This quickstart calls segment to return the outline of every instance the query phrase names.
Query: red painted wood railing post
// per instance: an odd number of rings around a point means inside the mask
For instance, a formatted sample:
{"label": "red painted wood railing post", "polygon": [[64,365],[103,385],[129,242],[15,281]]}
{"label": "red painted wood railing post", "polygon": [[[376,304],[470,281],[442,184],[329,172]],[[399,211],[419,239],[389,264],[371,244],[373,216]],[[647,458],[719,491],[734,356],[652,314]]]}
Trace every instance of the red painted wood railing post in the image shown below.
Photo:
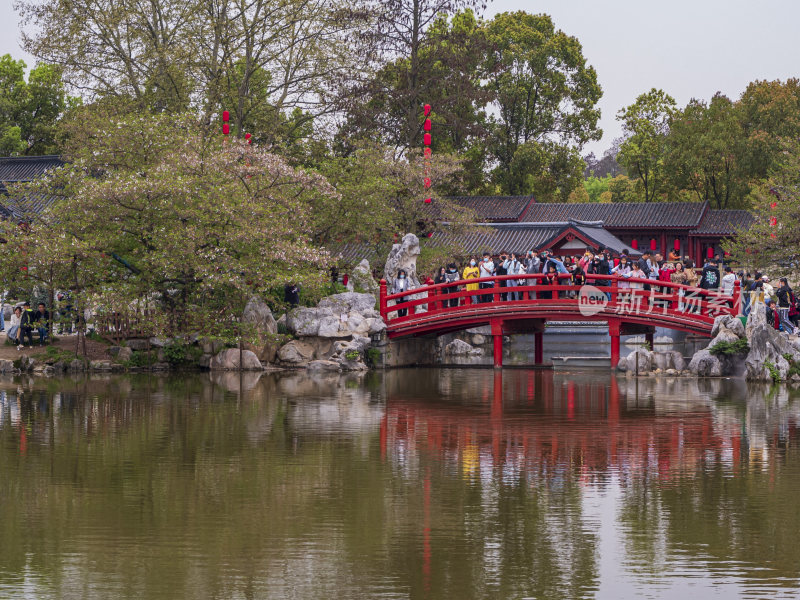
{"label": "red painted wood railing post", "polygon": [[387,283],[385,279],[381,279],[379,285],[379,310],[382,318],[386,321],[388,320],[387,299],[386,301],[387,291]]}
{"label": "red painted wood railing post", "polygon": [[502,368],[503,358],[503,344],[502,319],[492,319],[490,323],[493,340],[493,356],[494,368]]}
{"label": "red painted wood railing post", "polygon": [[733,303],[732,307],[734,316],[742,315],[742,297],[741,282],[737,280],[734,282],[733,297]]}
{"label": "red painted wood railing post", "polygon": [[620,355],[620,323],[618,319],[609,319],[608,323],[609,325],[609,334],[611,338],[611,368],[615,369],[619,363]]}
{"label": "red painted wood railing post", "polygon": [[428,290],[427,294],[429,301],[427,306],[428,312],[435,312],[437,309],[435,297],[438,296],[439,288],[433,288]]}

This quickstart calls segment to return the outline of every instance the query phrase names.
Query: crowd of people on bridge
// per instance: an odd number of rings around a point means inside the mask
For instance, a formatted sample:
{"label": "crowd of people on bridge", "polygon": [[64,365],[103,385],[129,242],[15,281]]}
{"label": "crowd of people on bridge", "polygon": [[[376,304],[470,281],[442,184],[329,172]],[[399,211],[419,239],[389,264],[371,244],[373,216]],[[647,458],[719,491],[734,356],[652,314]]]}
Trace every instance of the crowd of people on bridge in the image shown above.
{"label": "crowd of people on bridge", "polygon": [[[442,284],[441,294],[451,294],[461,290],[472,292],[468,295],[440,300],[443,308],[472,304],[533,299],[574,298],[579,287],[588,284],[601,288],[612,286],[612,280],[620,290],[666,290],[667,286],[659,286],[659,281],[689,286],[713,292],[717,300],[728,298],[727,306],[732,307],[735,287],[738,281],[741,291],[740,311],[746,316],[755,302],[764,301],[768,318],[776,328],[789,333],[798,332],[800,305],[786,279],[781,277],[778,289],[771,286],[769,277],[760,273],[735,272],[732,265],[718,254],[698,266],[688,257],[672,252],[665,259],[661,254],[645,251],[639,256],[631,256],[624,251],[614,255],[608,248],[601,247],[596,250],[587,248],[583,255],[557,255],[552,250],[530,251],[522,253],[503,251],[496,255],[486,252],[479,256],[472,256],[460,266],[453,262],[441,267],[422,282],[427,285]],[[408,274],[401,270],[392,283],[389,293],[396,294],[411,291]],[[536,286],[536,291],[519,291],[519,286]],[[480,281],[494,276],[508,276],[502,280]],[[398,316],[406,316],[408,309],[398,309]],[[571,289],[547,289],[554,286],[570,286]]]}

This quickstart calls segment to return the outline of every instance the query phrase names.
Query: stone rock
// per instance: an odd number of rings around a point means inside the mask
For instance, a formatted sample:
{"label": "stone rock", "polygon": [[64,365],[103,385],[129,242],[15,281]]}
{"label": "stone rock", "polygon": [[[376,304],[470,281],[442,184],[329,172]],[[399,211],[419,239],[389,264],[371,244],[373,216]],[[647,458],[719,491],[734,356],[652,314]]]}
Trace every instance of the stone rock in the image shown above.
{"label": "stone rock", "polygon": [[372,275],[371,268],[368,260],[364,259],[353,269],[350,275],[350,282],[352,282],[354,287],[362,290],[366,292],[377,296],[379,292],[379,286]]}
{"label": "stone rock", "polygon": [[157,348],[163,348],[168,344],[170,340],[162,338],[156,337],[152,337],[148,340],[151,346]]}
{"label": "stone rock", "polygon": [[113,357],[117,356],[122,347],[118,346],[109,346],[106,350],[107,354],[108,354]]}
{"label": "stone rock", "polygon": [[731,329],[736,326],[732,324],[734,321],[738,322],[741,326],[741,322],[739,319],[728,314],[720,315],[716,317],[713,325],[712,330],[710,335],[712,339],[716,337],[721,327]]}
{"label": "stone rock", "polygon": [[720,360],[707,349],[703,349],[695,353],[688,367],[689,371],[693,374],[699,376],[718,377],[722,375],[722,365]]}
{"label": "stone rock", "polygon": [[663,373],[668,376],[675,376],[679,375],[679,371],[675,369],[671,368],[669,369],[668,369]]}
{"label": "stone rock", "polygon": [[69,363],[68,368],[70,371],[79,372],[85,370],[85,363],[81,360],[76,358]]}
{"label": "stone rock", "polygon": [[649,372],[652,368],[652,352],[644,348],[638,348],[629,354],[626,359],[626,365],[628,372],[635,373],[644,373]]}
{"label": "stone rock", "polygon": [[373,316],[377,314],[375,310],[376,298],[373,294],[368,293],[346,292],[344,293],[336,294],[322,298],[318,304],[318,308],[331,308],[331,313],[336,315],[345,313],[356,312],[366,316]]}
{"label": "stone rock", "polygon": [[708,345],[706,349],[710,350],[711,349],[718,344],[722,342],[731,343],[738,341],[741,338],[732,331],[723,325],[719,325],[717,334]]}
{"label": "stone rock", "polygon": [[92,360],[89,366],[90,370],[95,371],[111,371],[112,366],[112,362],[109,360]]}
{"label": "stone rock", "polygon": [[157,362],[151,366],[151,370],[154,371],[166,371],[170,370],[170,364],[167,362]]}
{"label": "stone rock", "polygon": [[[211,359],[209,366],[210,370],[263,370],[263,367],[257,356],[253,352],[246,350],[239,350],[237,347],[223,350]],[[241,356],[241,365],[240,362],[240,354]]]}
{"label": "stone rock", "polygon": [[334,371],[338,372],[341,371],[341,365],[337,362],[329,360],[312,360],[307,366],[308,371]]}
{"label": "stone rock", "polygon": [[10,373],[14,371],[14,365],[12,360],[0,360],[0,373]]}
{"label": "stone rock", "polygon": [[242,314],[242,321],[255,327],[256,331],[261,334],[265,333],[276,334],[278,329],[276,320],[275,320],[270,308],[263,300],[256,296],[252,296],[248,302]]}
{"label": "stone rock", "polygon": [[781,379],[785,379],[790,365],[782,355],[787,354],[792,356],[794,360],[800,359],[800,354],[789,342],[786,337],[770,326],[765,321],[761,324],[756,324],[751,327],[748,320],[747,334],[750,349],[744,363],[745,377],[752,380],[763,381],[772,379],[771,372],[765,367],[768,361],[777,368],[781,375]]}
{"label": "stone rock", "polygon": [[213,358],[211,354],[203,354],[198,361],[198,366],[202,368],[208,368],[210,367],[211,359]]}
{"label": "stone rock", "polygon": [[652,363],[653,369],[658,372],[662,372],[670,368],[672,358],[670,354],[665,352],[652,352]]}
{"label": "stone rock", "polygon": [[359,360],[351,360],[347,359],[339,362],[339,363],[343,371],[365,371],[369,369],[364,363]]}
{"label": "stone rock", "polygon": [[619,361],[617,365],[617,370],[620,371],[627,371],[627,357],[620,357]]}
{"label": "stone rock", "polygon": [[285,312],[278,318],[276,322],[279,327],[281,326],[285,327],[286,325],[287,316]]}
{"label": "stone rock", "polygon": [[484,335],[480,334],[473,334],[471,340],[472,340],[472,344],[477,346],[482,345],[486,343],[486,338]]}
{"label": "stone rock", "polygon": [[384,276],[390,287],[400,269],[405,270],[412,289],[420,285],[416,267],[416,260],[420,253],[420,243],[418,237],[411,233],[409,233],[404,236],[399,244],[394,244],[387,258],[384,269]]}
{"label": "stone rock", "polygon": [[677,371],[682,371],[686,369],[686,363],[685,359],[682,354],[678,351],[669,351],[668,353],[671,357],[670,364],[673,369]]}
{"label": "stone rock", "polygon": [[224,344],[221,340],[212,338],[205,337],[199,339],[198,342],[204,354],[210,354],[214,355],[217,354],[224,349]]}
{"label": "stone rock", "polygon": [[753,330],[769,327],[766,315],[766,308],[763,302],[753,302],[751,306],[745,330],[747,339],[750,340]]}
{"label": "stone rock", "polygon": [[146,351],[150,348],[147,340],[139,339],[132,339],[127,341],[127,347],[134,351]]}
{"label": "stone rock", "polygon": [[795,373],[791,375],[790,380],[790,381],[795,382],[800,382],[800,374],[796,373]]}
{"label": "stone rock", "polygon": [[116,355],[117,362],[123,362],[127,361],[131,359],[133,354],[133,350],[129,347],[119,347],[119,351]]}
{"label": "stone rock", "polygon": [[278,359],[282,362],[297,365],[306,363],[310,361],[314,358],[314,346],[297,340],[292,340],[280,348],[277,353]]}
{"label": "stone rock", "polygon": [[253,352],[258,357],[260,361],[270,363],[275,361],[280,344],[275,341],[268,341],[263,344],[257,346],[246,342],[243,347],[248,350]]}
{"label": "stone rock", "polygon": [[478,348],[473,348],[470,344],[459,339],[454,339],[452,342],[448,343],[444,350],[446,354],[455,356],[462,355],[479,355],[483,354],[483,350]]}

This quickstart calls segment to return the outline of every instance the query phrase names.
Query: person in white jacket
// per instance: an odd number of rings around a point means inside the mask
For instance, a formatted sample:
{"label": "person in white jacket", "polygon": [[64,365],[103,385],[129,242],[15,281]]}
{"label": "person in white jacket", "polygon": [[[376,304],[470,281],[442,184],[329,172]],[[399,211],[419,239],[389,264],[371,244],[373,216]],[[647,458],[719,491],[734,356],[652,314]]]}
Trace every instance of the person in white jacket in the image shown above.
{"label": "person in white jacket", "polygon": [[721,280],[721,292],[725,295],[732,296],[736,279],[736,275],[732,272],[732,267],[726,265],[725,269],[725,274]]}
{"label": "person in white jacket", "polygon": [[11,317],[10,326],[7,333],[8,340],[10,340],[18,344],[20,337],[20,332],[21,316],[22,310],[20,307],[16,307],[13,312]]}
{"label": "person in white jacket", "polygon": [[[527,273],[524,264],[518,260],[516,253],[512,252],[508,258],[504,261],[503,266],[507,271],[507,275],[514,275],[518,276]],[[509,300],[518,300],[522,299],[522,293],[520,292],[511,291],[509,294]],[[519,279],[510,279],[506,281],[507,287],[517,287],[519,283]]]}

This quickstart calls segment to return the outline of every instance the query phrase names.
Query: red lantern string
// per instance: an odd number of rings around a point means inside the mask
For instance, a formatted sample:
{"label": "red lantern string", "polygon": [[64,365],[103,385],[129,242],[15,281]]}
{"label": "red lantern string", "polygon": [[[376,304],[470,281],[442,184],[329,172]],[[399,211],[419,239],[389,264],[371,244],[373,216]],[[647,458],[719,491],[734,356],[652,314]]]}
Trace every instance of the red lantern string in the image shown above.
{"label": "red lantern string", "polygon": [[425,147],[424,150],[424,157],[426,158],[430,158],[432,154],[432,151],[430,147]]}
{"label": "red lantern string", "polygon": [[[428,118],[431,112],[431,108],[430,104],[425,104],[423,108],[424,115],[426,118],[423,124],[423,129],[425,132],[423,137],[424,147],[423,154],[424,174],[423,183],[425,191],[430,189],[432,184],[431,177],[431,164],[430,164],[432,153],[430,146],[432,142],[432,137],[430,132],[432,128],[432,123],[430,118]],[[427,196],[424,200],[424,204],[431,204],[433,199]]]}
{"label": "red lantern string", "polygon": [[431,186],[431,181],[430,177],[425,177],[423,182],[424,184],[425,189],[429,189]]}

